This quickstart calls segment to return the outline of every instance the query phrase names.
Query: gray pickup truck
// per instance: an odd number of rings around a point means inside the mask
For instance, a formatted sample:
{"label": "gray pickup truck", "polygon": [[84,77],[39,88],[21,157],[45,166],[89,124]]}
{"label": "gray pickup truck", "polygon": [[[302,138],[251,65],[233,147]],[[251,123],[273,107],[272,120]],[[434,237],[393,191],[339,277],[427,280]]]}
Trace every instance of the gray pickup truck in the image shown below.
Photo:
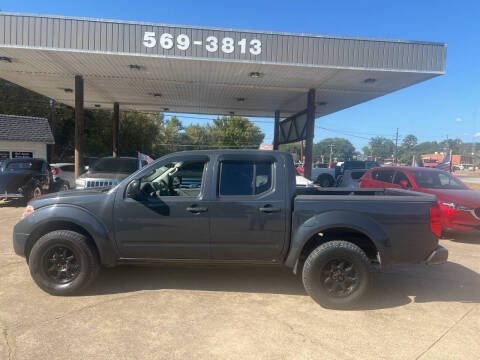
{"label": "gray pickup truck", "polygon": [[131,175],[112,189],[103,190],[68,191],[40,198],[30,203],[21,220],[14,228],[13,243],[17,254],[26,257],[33,279],[46,292],[56,295],[68,295],[86,288],[94,279],[100,267],[131,263],[146,264],[171,262],[202,263],[284,264],[301,275],[306,291],[321,305],[333,308],[350,307],[365,295],[372,280],[372,268],[407,263],[441,264],[447,260],[448,251],[437,244],[441,229],[438,205],[435,196],[395,189],[324,189],[296,187],[294,163],[291,156],[285,152],[246,150],[218,150],[173,153],[163,157]]}

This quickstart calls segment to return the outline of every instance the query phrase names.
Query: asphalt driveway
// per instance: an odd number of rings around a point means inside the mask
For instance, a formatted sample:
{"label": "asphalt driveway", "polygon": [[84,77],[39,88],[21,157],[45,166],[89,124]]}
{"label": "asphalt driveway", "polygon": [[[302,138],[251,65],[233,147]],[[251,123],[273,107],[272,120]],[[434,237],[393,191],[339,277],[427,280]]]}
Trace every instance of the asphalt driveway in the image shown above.
{"label": "asphalt driveway", "polygon": [[0,206],[0,359],[216,359],[317,359],[321,358],[352,359],[378,358],[399,359],[480,359],[480,237],[440,241],[450,252],[450,262],[437,266],[410,265],[398,267],[376,274],[374,290],[361,308],[353,311],[334,311],[321,308],[306,295],[298,278],[285,268],[259,267],[122,267],[103,270],[92,288],[85,295],[72,297],[53,297],[40,290],[31,279],[25,261],[13,253],[11,238],[13,227],[20,217],[23,207]]}

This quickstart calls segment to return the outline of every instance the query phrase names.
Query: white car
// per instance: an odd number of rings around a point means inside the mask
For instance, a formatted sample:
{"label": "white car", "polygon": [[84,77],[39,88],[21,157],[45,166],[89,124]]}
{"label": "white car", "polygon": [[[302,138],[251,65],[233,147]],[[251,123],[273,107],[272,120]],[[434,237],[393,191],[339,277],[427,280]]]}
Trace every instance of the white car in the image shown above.
{"label": "white car", "polygon": [[67,182],[69,187],[73,189],[74,187],[75,189],[75,165],[72,163],[58,163],[54,164],[50,164],[51,169],[52,167],[52,172],[54,181],[61,179]]}
{"label": "white car", "polygon": [[306,178],[300,175],[296,175],[296,184],[297,186],[308,187],[314,187],[314,183]]}

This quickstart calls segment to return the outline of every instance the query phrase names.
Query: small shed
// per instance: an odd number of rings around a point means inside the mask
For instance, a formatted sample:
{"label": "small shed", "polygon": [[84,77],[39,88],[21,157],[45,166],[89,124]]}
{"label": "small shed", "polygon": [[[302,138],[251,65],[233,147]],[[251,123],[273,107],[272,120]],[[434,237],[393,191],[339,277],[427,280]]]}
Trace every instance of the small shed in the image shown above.
{"label": "small shed", "polygon": [[47,144],[54,144],[54,138],[48,120],[45,118],[0,114],[0,161],[5,159],[23,157],[47,158]]}

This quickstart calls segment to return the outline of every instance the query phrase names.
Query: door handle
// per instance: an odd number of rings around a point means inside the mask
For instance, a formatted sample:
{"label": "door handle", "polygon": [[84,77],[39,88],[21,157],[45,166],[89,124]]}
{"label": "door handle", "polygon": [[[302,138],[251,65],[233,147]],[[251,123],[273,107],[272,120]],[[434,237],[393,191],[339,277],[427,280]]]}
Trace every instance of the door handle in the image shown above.
{"label": "door handle", "polygon": [[191,207],[187,207],[186,210],[192,213],[200,213],[207,212],[208,209],[204,207],[200,207],[192,206]]}
{"label": "door handle", "polygon": [[259,208],[259,211],[266,213],[270,213],[279,212],[282,210],[280,208],[268,206],[263,207]]}

